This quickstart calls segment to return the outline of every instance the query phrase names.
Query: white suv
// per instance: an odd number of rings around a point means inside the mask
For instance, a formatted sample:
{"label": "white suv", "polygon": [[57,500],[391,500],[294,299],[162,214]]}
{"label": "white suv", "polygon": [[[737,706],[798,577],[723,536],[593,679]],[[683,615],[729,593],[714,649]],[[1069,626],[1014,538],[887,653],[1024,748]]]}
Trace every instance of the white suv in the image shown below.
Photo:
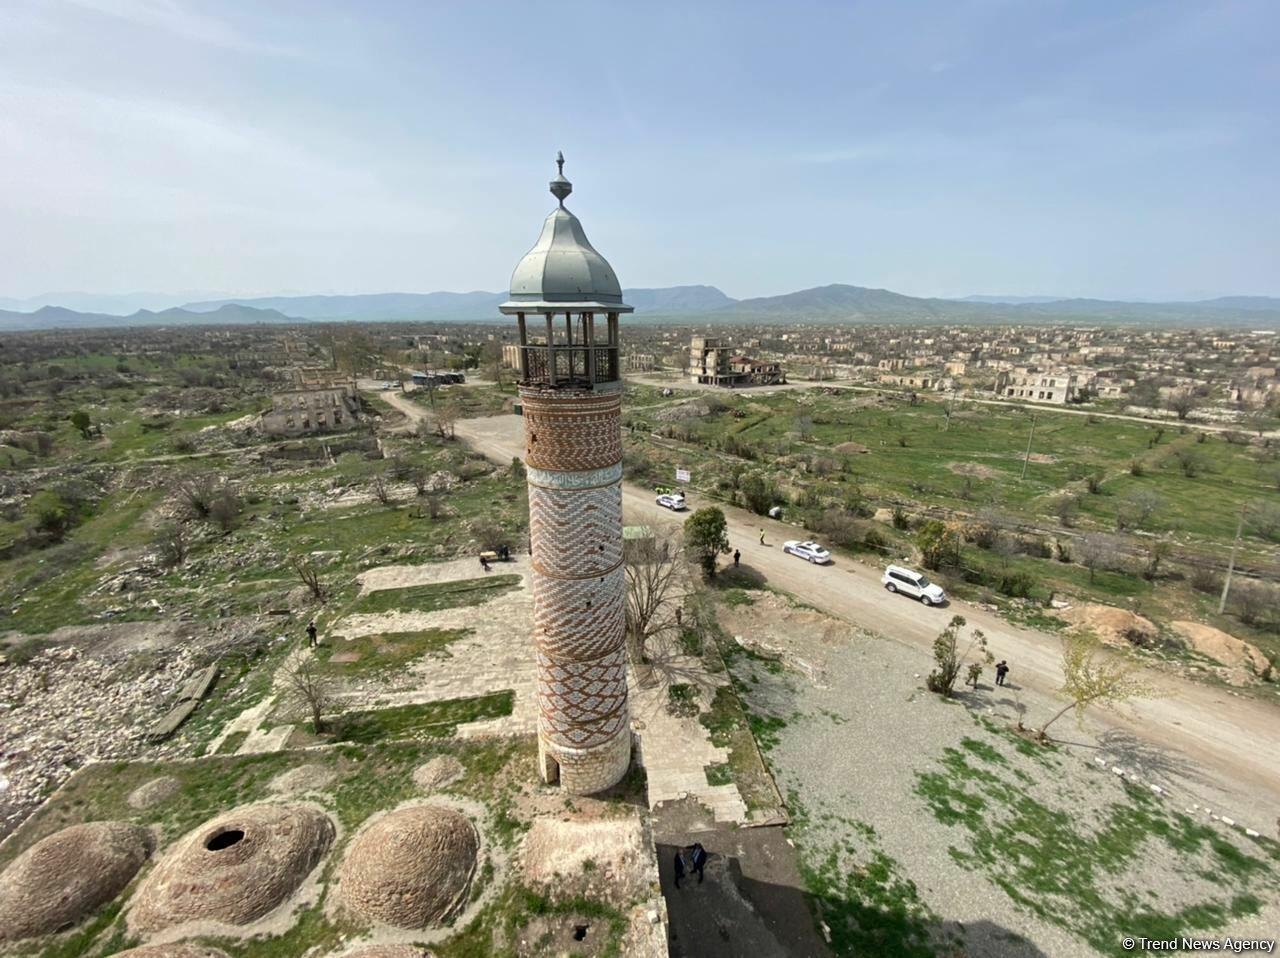
{"label": "white suv", "polygon": [[891,565],[886,568],[881,580],[887,590],[892,593],[899,592],[918,599],[925,605],[939,605],[947,599],[942,587],[932,583],[922,574],[900,566]]}

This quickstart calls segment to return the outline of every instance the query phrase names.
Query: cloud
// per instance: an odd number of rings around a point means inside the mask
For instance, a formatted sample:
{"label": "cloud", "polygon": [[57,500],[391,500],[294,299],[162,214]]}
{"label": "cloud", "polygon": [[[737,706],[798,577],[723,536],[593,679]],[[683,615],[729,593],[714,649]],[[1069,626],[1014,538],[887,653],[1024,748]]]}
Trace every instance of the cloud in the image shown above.
{"label": "cloud", "polygon": [[279,56],[292,56],[297,52],[289,48],[245,37],[226,22],[192,9],[174,0],[65,0],[70,4],[108,16],[123,20],[144,28],[159,30],[199,43],[240,52]]}

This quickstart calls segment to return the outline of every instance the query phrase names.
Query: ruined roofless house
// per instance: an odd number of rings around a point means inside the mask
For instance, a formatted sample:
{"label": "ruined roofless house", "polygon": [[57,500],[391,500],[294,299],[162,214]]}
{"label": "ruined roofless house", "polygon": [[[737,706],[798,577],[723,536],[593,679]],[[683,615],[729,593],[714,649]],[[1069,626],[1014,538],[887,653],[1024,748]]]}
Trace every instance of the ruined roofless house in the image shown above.
{"label": "ruined roofless house", "polygon": [[563,156],[557,155],[558,173],[549,188],[560,204],[545,220],[539,240],[515,268],[503,314],[516,315],[519,329],[520,381],[529,500],[537,676],[539,771],[545,783],[559,783],[570,794],[590,794],[611,787],[627,773],[631,755],[624,642],[625,584],[622,550],[621,377],[619,358],[619,315],[633,310],[623,303],[620,284],[610,265],[590,244],[578,219],[563,206],[573,187],[563,174]]}

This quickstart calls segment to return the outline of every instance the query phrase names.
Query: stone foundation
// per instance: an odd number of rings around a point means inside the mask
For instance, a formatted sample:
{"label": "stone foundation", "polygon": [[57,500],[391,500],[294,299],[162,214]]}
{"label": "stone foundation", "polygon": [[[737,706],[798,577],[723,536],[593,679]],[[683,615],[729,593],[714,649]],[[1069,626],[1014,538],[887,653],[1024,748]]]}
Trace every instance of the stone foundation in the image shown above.
{"label": "stone foundation", "polygon": [[587,749],[574,749],[556,745],[539,737],[539,770],[544,782],[553,782],[556,774],[563,790],[572,795],[590,795],[607,789],[620,782],[629,769],[632,751],[632,737],[629,729],[624,729],[606,744]]}

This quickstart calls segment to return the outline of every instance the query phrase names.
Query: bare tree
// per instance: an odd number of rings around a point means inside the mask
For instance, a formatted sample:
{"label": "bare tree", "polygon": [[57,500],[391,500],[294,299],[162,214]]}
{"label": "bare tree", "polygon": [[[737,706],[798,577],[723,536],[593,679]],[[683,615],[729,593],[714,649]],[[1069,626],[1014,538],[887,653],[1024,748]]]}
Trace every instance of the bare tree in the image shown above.
{"label": "bare tree", "polygon": [[295,555],[290,558],[291,566],[316,601],[324,602],[326,593],[318,569],[312,561],[306,556]]}
{"label": "bare tree", "polygon": [[1094,582],[1096,569],[1107,568],[1115,563],[1117,552],[1113,542],[1109,538],[1098,535],[1084,535],[1080,541],[1076,551],[1079,562],[1089,570],[1090,584]]}
{"label": "bare tree", "polygon": [[377,500],[384,506],[391,506],[393,499],[385,476],[380,473],[375,473],[372,477],[371,482],[374,494]]}
{"label": "bare tree", "polygon": [[678,602],[681,596],[671,596],[678,569],[676,559],[679,553],[679,540],[672,530],[642,527],[639,537],[627,540],[624,558],[626,585],[626,643],[631,662],[637,666],[647,661],[650,641],[656,636],[670,629],[674,623],[673,597]]}
{"label": "bare tree", "polygon": [[334,688],[331,678],[325,674],[319,661],[312,655],[299,655],[287,662],[283,669],[284,692],[287,698],[310,713],[314,732],[318,734],[325,730],[323,713],[331,708],[334,697]]}
{"label": "bare tree", "polygon": [[1126,496],[1118,505],[1115,524],[1120,531],[1130,528],[1145,528],[1151,517],[1165,506],[1165,500],[1156,493],[1143,489],[1137,489]]}
{"label": "bare tree", "polygon": [[1191,389],[1181,389],[1171,393],[1168,398],[1168,408],[1175,413],[1179,421],[1185,421],[1189,416],[1191,412],[1198,408],[1199,404]]}
{"label": "bare tree", "polygon": [[1101,644],[1094,634],[1086,632],[1072,636],[1065,641],[1063,659],[1064,684],[1060,690],[1068,696],[1069,702],[1040,728],[1036,736],[1042,741],[1048,741],[1047,729],[1068,711],[1075,709],[1078,723],[1082,725],[1084,714],[1092,704],[1115,705],[1130,699],[1151,696],[1154,691],[1136,675],[1132,667],[1124,663],[1099,659]]}
{"label": "bare tree", "polygon": [[208,519],[214,502],[220,491],[220,484],[215,476],[206,472],[199,472],[180,477],[175,484],[174,490],[179,500],[193,518]]}
{"label": "bare tree", "polygon": [[189,550],[189,540],[186,527],[183,523],[172,521],[163,524],[157,529],[155,543],[158,558],[161,565],[166,568],[181,566],[186,560]]}
{"label": "bare tree", "polygon": [[450,402],[442,405],[435,411],[434,424],[437,435],[442,439],[453,440],[455,433],[455,423],[461,413],[456,403]]}
{"label": "bare tree", "polygon": [[210,505],[208,516],[209,520],[217,524],[224,533],[230,533],[239,523],[240,517],[243,511],[243,503],[238,494],[230,487],[224,485],[219,491]]}

